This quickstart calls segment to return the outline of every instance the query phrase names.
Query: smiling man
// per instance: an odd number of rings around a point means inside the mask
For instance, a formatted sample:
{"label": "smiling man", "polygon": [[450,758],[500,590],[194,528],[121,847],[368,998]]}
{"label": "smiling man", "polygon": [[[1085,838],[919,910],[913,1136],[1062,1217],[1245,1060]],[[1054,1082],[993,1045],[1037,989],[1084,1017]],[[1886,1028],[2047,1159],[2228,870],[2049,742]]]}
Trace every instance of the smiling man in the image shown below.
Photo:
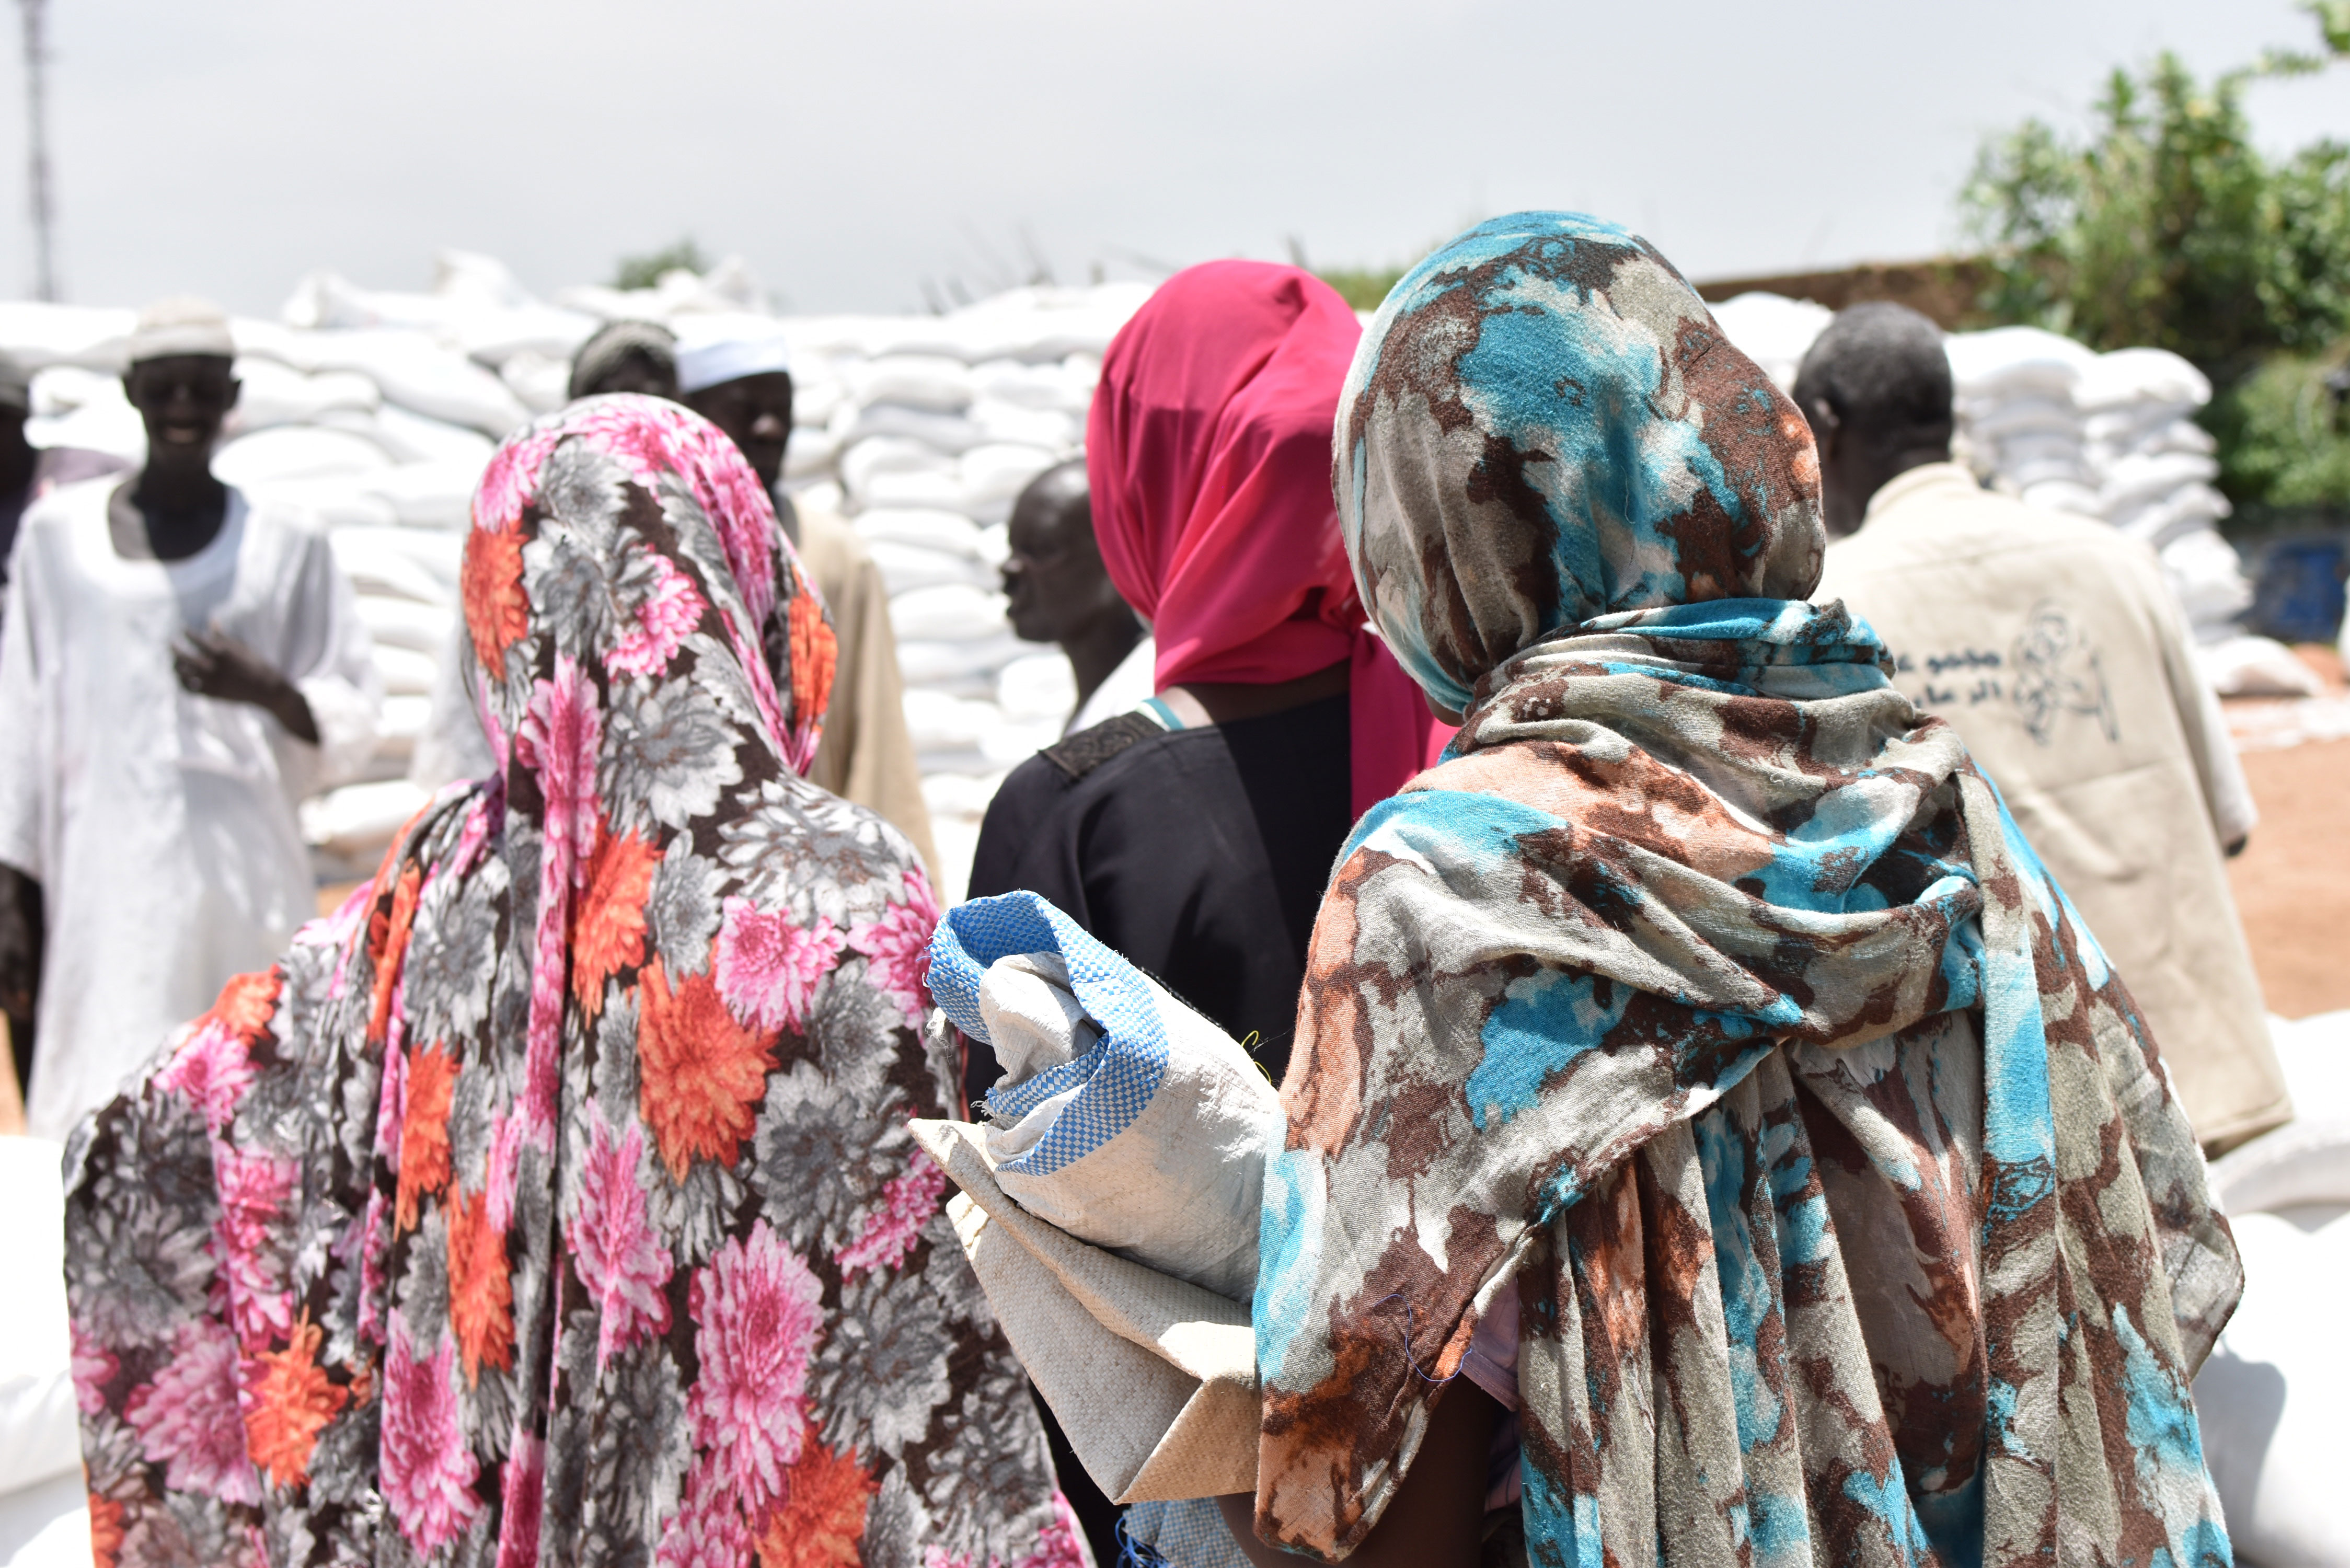
{"label": "smiling man", "polygon": [[306,513],[248,499],[212,474],[212,452],[238,393],[227,321],[214,306],[180,299],[150,307],[131,340],[124,387],[145,424],[148,457],[133,475],[67,486],[34,504],[20,524],[0,653],[0,1005],[37,1018],[37,1044],[27,1107],[30,1132],[58,1139],[144,1061],[173,1025],[203,1012],[230,976],[267,966],[316,905],[295,802],[363,764],[373,743],[379,696],[369,639],[324,535]]}

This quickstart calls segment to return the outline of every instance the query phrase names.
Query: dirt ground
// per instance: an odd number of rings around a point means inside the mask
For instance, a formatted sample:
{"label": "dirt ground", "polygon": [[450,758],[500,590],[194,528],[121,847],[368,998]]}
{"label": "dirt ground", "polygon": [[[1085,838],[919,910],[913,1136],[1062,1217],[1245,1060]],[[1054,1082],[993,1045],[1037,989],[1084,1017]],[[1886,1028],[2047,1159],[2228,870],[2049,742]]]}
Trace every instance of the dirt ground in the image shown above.
{"label": "dirt ground", "polygon": [[2291,1018],[2350,1007],[2350,739],[2243,753],[2241,760],[2262,817],[2245,851],[2229,865],[2233,891],[2270,1010]]}
{"label": "dirt ground", "polygon": [[[2293,650],[2324,684],[2324,696],[2314,703],[2230,701],[2227,714],[2261,817],[2245,852],[2229,864],[2233,892],[2270,1011],[2291,1018],[2350,1008],[2350,681],[2334,648],[2303,644]],[[2276,747],[2262,742],[2281,727],[2314,736],[2299,744]]]}

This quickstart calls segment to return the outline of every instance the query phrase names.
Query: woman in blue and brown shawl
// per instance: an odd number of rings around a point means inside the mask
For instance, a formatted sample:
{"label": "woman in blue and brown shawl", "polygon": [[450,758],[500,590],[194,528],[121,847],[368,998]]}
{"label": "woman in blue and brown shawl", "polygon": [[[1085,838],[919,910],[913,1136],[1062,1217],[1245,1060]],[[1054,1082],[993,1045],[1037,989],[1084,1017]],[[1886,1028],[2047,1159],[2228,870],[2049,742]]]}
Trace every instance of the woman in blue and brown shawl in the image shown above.
{"label": "woman in blue and brown shawl", "polygon": [[1422,262],[1391,294],[1357,353],[1335,434],[1337,500],[1363,602],[1435,706],[1466,715],[1448,760],[1365,815],[1347,843],[1317,920],[1285,1098],[1289,1142],[1270,1173],[1255,1323],[1264,1397],[1255,1534],[1322,1559],[1472,1561],[1523,1552],[1537,1564],[2228,1563],[2230,1549],[2203,1462],[2189,1384],[2236,1301],[2241,1275],[2192,1137],[2131,999],[1953,732],[1889,685],[1882,646],[1836,605],[1809,605],[1823,551],[1815,455],[1803,420],[1647,242],[1586,216],[1528,213],[1483,223]]}

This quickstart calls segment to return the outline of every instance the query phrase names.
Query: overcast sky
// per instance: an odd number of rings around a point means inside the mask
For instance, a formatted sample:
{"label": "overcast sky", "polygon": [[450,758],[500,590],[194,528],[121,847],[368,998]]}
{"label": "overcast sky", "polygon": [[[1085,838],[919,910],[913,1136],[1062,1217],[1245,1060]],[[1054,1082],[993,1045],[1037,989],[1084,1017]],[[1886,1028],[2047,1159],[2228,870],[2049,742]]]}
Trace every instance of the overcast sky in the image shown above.
{"label": "overcast sky", "polygon": [[[1684,5],[1268,0],[840,0],[820,6],[790,0],[411,0],[363,5],[341,0],[50,0],[60,270],[68,299],[118,305],[192,289],[244,312],[274,312],[303,271],[327,265],[370,286],[421,287],[442,245],[492,252],[538,289],[609,278],[616,258],[691,234],[712,253],[739,252],[794,309],[909,309],[950,277],[974,290],[1015,280],[1032,248],[1066,282],[1232,254],[1283,258],[1293,238],[1320,265],[1399,264],[1476,217],[1528,206],[1575,206],[1633,224],[1697,278],[1934,254],[1958,241],[1952,198],[1983,135],[2031,113],[2076,124],[2109,67],[2173,47],[2206,73],[2314,35],[2289,0],[1979,0],[1962,6],[1877,0],[1691,0]],[[28,290],[22,73],[0,52],[0,292]],[[2322,78],[2257,88],[2256,126],[2271,147],[2350,133],[2350,65]]]}

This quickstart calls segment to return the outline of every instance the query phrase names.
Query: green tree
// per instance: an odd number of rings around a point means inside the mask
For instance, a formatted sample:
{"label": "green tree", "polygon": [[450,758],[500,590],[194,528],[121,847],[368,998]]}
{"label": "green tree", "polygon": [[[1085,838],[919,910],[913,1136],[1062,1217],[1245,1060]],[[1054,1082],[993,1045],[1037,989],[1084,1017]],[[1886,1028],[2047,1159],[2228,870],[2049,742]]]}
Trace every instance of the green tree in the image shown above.
{"label": "green tree", "polygon": [[[2257,78],[2324,69],[2324,57],[2277,50],[2207,85],[2168,52],[2141,72],[2116,69],[2095,107],[2088,135],[2074,140],[2036,119],[1987,143],[1960,197],[1966,225],[1988,248],[1994,275],[1981,304],[1993,318],[2046,325],[2099,348],[2144,344],[2170,348],[2230,385],[2272,349],[2316,350],[2350,327],[2350,148],[2324,140],[2277,163],[2252,145],[2242,100]],[[2329,55],[2350,53],[2350,0],[2311,5]]]}
{"label": "green tree", "polygon": [[2293,511],[2350,504],[2350,460],[2345,460],[2340,400],[2332,395],[2350,339],[2350,147],[2323,140],[2280,160],[2264,155],[2251,141],[2243,97],[2257,79],[2319,71],[2350,52],[2350,0],[2317,0],[2303,6],[2316,21],[2324,54],[2276,51],[2205,84],[2168,52],[2139,71],[2116,69],[2095,106],[2086,135],[2074,139],[2035,119],[1985,143],[1960,199],[1964,224],[1984,248],[1991,276],[1980,305],[1991,320],[2044,325],[2102,350],[2134,345],[2167,347],[2195,363],[2213,379],[2216,398],[2202,420],[2219,440],[2222,487],[2241,508],[2236,526],[2255,529],[2293,522]]}
{"label": "green tree", "polygon": [[1404,267],[1373,268],[1328,269],[1318,271],[1317,275],[1335,289],[1353,309],[1359,311],[1376,311],[1408,268]]}
{"label": "green tree", "polygon": [[623,289],[645,289],[656,286],[663,274],[681,268],[699,274],[707,273],[712,262],[689,235],[656,251],[621,258],[617,267],[613,286]]}
{"label": "green tree", "polygon": [[2256,501],[2271,523],[2289,525],[2312,520],[2309,513],[2338,513],[2350,500],[2350,429],[2345,429],[2345,399],[2350,397],[2350,344],[2319,356],[2274,353],[2233,388],[2220,404],[2222,483],[2232,493]]}

